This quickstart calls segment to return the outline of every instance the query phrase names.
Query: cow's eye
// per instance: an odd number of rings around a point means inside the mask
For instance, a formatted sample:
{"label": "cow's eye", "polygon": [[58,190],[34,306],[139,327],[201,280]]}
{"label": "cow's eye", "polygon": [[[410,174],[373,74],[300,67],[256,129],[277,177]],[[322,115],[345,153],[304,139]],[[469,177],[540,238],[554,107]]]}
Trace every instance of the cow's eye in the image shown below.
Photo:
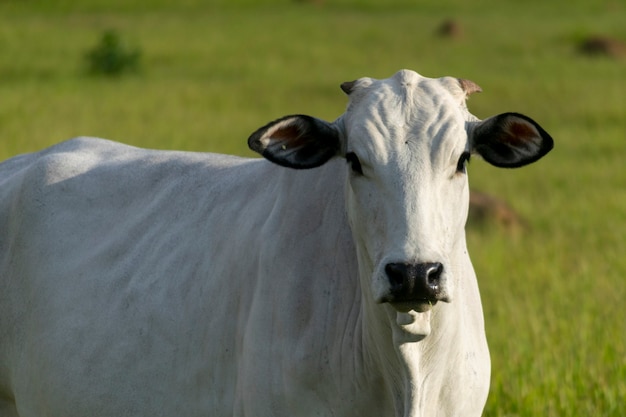
{"label": "cow's eye", "polygon": [[357,156],[354,152],[348,152],[345,157],[351,168],[354,173],[361,175],[363,175],[361,164]]}
{"label": "cow's eye", "polygon": [[469,163],[471,154],[469,154],[471,153],[466,151],[461,154],[461,155],[458,161],[457,166],[457,172],[460,173],[465,173],[466,171],[467,164]]}

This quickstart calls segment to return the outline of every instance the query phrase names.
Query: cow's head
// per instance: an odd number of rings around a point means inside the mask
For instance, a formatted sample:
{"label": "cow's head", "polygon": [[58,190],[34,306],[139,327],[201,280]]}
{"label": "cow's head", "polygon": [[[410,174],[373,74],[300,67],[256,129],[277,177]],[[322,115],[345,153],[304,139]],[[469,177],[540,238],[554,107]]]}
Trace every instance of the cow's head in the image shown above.
{"label": "cow's head", "polygon": [[497,167],[518,167],[534,162],[546,154],[554,146],[551,137],[532,119],[517,113],[505,113],[480,121],[468,112],[465,102],[468,95],[481,89],[473,82],[450,77],[432,79],[404,70],[385,80],[366,78],[341,84],[341,88],[349,95],[350,101],[346,112],[333,123],[301,115],[286,116],[259,129],[249,139],[249,146],[269,160],[282,166],[300,169],[318,167],[334,157],[345,157],[348,174],[347,209],[357,248],[361,273],[370,280],[367,291],[378,303],[388,303],[399,311],[425,311],[439,301],[452,302],[458,267],[456,253],[465,251],[464,227],[468,210],[469,193],[466,166],[471,155],[476,154]]}

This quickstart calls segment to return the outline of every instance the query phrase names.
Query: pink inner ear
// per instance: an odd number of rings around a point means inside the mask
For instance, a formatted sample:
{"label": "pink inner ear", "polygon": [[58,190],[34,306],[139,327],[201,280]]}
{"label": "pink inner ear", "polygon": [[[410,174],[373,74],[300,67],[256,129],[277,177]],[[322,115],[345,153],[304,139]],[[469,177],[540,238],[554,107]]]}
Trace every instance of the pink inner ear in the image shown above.
{"label": "pink inner ear", "polygon": [[521,146],[525,144],[530,141],[535,142],[540,135],[537,131],[534,126],[529,123],[523,122],[511,122],[507,124],[507,128],[504,136],[500,139],[504,142],[512,146]]}
{"label": "pink inner ear", "polygon": [[300,137],[300,132],[297,126],[291,125],[286,125],[288,126],[283,126],[277,129],[271,133],[270,138],[282,141],[290,139],[296,139]]}

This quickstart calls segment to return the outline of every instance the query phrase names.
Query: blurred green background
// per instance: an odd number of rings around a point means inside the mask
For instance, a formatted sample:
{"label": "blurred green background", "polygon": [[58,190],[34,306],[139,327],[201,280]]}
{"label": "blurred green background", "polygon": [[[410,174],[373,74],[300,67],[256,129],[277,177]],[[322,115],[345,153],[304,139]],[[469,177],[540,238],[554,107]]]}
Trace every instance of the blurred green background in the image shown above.
{"label": "blurred green background", "polygon": [[[555,150],[539,163],[519,170],[501,171],[476,159],[469,167],[472,187],[489,193],[509,203],[528,225],[516,234],[498,227],[469,227],[468,239],[481,290],[492,359],[492,385],[485,416],[626,416],[626,50],[626,4],[620,0],[528,0],[524,1],[466,0],[258,0],[145,0],[0,0],[0,159],[32,151],[78,135],[100,136],[143,147],[232,153],[253,156],[246,148],[247,135],[267,122],[285,114],[304,113],[331,120],[342,113],[347,102],[338,84],[363,76],[385,78],[404,67],[430,77],[453,76],[472,79],[485,91],[470,98],[469,109],[480,118],[507,111],[523,112],[538,121],[556,140]],[[129,51],[139,51],[136,70],[115,77],[90,74],[85,56],[99,44],[106,31],[114,31]],[[583,51],[584,42],[601,37],[599,42]],[[441,33],[445,21],[453,22],[447,33]]]}

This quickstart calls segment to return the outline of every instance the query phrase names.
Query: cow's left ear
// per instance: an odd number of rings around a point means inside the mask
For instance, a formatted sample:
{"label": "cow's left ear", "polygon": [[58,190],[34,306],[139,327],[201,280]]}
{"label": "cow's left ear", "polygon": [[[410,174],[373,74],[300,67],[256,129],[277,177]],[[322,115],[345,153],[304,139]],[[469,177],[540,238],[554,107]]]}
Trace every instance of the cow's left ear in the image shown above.
{"label": "cow's left ear", "polygon": [[270,161],[282,166],[298,169],[306,169],[320,166],[339,153],[340,147],[340,137],[336,128],[333,124],[305,115],[290,115],[272,122],[254,132],[248,139],[248,145],[253,151],[257,152]]}
{"label": "cow's left ear", "polygon": [[553,147],[553,139],[538,123],[524,115],[516,113],[504,113],[479,122],[471,122],[469,128],[469,139],[473,152],[480,154],[485,160],[495,166],[510,168],[520,167],[536,161],[549,152]]}

